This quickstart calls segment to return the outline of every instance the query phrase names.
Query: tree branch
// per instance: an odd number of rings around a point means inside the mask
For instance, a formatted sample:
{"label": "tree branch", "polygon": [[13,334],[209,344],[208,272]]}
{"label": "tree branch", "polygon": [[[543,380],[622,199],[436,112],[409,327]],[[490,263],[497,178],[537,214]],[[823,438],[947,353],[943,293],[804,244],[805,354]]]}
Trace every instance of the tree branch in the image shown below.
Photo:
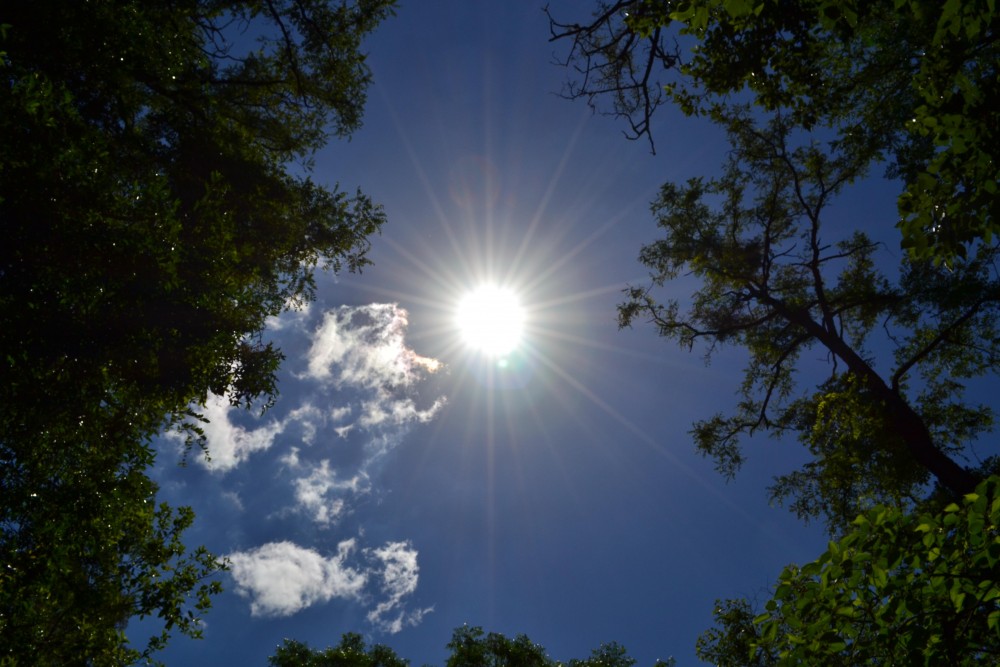
{"label": "tree branch", "polygon": [[949,334],[953,332],[963,325],[980,312],[982,306],[997,299],[984,298],[977,301],[950,324],[942,329],[938,333],[931,341],[912,356],[898,368],[891,378],[891,386],[893,391],[898,392],[900,383],[902,379],[910,369],[933,352],[939,346],[947,342]]}
{"label": "tree branch", "polygon": [[[647,38],[640,38],[621,17],[627,16],[630,10],[641,11],[642,2],[638,0],[620,0],[600,11],[589,24],[562,23],[554,19],[547,5],[543,10],[549,20],[550,32],[549,41],[569,40],[570,48],[566,58],[555,62],[565,67],[571,66],[583,77],[579,84],[568,82],[564,96],[568,99],[586,98],[590,107],[597,111],[596,97],[610,92],[613,96],[612,111],[601,114],[626,119],[632,131],[623,133],[629,140],[636,140],[645,136],[649,142],[651,151],[655,154],[655,145],[650,127],[651,119],[656,110],[664,102],[663,93],[651,80],[657,62],[668,70],[676,67],[680,60],[679,47],[669,51],[662,46],[662,27],[657,26]],[[648,44],[640,61],[637,65],[636,53],[640,41]]]}
{"label": "tree branch", "polygon": [[936,446],[924,421],[906,401],[899,392],[887,385],[881,376],[841,338],[816,322],[805,309],[791,307],[781,301],[765,295],[761,295],[783,318],[800,326],[845,363],[850,371],[863,380],[876,397],[885,403],[892,424],[903,439],[915,459],[935,476],[941,484],[956,495],[970,494],[981,480],[979,476],[960,466]]}

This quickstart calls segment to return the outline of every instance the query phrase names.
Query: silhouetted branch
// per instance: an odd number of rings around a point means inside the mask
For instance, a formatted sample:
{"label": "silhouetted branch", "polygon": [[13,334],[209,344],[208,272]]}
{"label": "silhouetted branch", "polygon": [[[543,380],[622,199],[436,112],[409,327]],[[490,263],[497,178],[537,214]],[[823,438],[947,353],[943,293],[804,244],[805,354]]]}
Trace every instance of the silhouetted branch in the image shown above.
{"label": "silhouetted branch", "polygon": [[585,98],[592,109],[599,111],[598,98],[607,95],[612,98],[611,110],[602,114],[626,120],[631,128],[623,134],[630,140],[646,137],[654,154],[655,146],[650,126],[652,114],[667,100],[663,88],[653,77],[658,65],[669,71],[680,64],[680,52],[676,42],[671,49],[664,46],[662,28],[656,27],[648,37],[642,37],[631,29],[627,20],[630,13],[640,11],[643,3],[638,0],[621,0],[610,5],[603,3],[591,22],[585,25],[557,21],[546,6],[544,10],[549,21],[551,42],[569,40],[570,48],[566,57],[555,62],[565,67],[571,67],[580,77],[579,81],[568,81],[562,96],[568,99]]}

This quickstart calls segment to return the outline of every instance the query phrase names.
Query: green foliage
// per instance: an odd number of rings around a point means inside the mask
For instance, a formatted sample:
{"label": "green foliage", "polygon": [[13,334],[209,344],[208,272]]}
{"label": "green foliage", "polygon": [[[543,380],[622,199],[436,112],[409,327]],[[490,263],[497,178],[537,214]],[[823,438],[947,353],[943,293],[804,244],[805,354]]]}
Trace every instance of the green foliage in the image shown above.
{"label": "green foliage", "polygon": [[[534,643],[524,634],[511,639],[499,633],[485,633],[482,628],[468,625],[455,629],[451,641],[446,645],[451,651],[445,667],[562,667],[564,663],[555,661],[548,657],[543,647]],[[269,662],[272,667],[406,667],[408,661],[399,659],[392,650],[380,645],[366,646],[359,634],[344,634],[339,646],[321,650],[313,650],[301,642],[286,640]],[[566,663],[566,667],[632,667],[637,662],[629,656],[624,648],[616,643],[610,643],[592,651],[591,656],[585,659],[573,659]],[[653,667],[673,667],[674,662],[672,658],[665,662],[657,660]]]}
{"label": "green foliage", "polygon": [[747,664],[738,660],[739,652],[754,665],[857,665],[861,664],[958,665],[995,664],[1000,658],[1000,587],[997,576],[1000,565],[1000,478],[990,477],[964,498],[935,512],[909,513],[880,505],[859,516],[848,534],[833,543],[819,559],[800,568],[792,565],[784,570],[764,611],[748,625],[749,607],[744,601],[726,603],[734,613],[715,614],[722,626],[703,635],[698,653],[704,658],[724,654],[732,660],[721,664]]}
{"label": "green foliage", "polygon": [[[590,657],[582,660],[578,659],[572,659],[567,663],[567,667],[633,667],[637,661],[629,656],[625,648],[615,642],[603,644],[597,649],[592,650]],[[665,661],[657,659],[652,667],[675,667],[675,661],[672,657]]]}
{"label": "green foliage", "polygon": [[816,393],[802,398],[790,405],[786,418],[795,422],[800,440],[808,449],[813,458],[799,469],[776,477],[769,491],[771,501],[787,506],[800,518],[807,521],[821,517],[832,534],[840,534],[848,529],[858,514],[879,503],[900,507],[911,507],[916,502],[919,490],[926,487],[930,474],[907,451],[906,443],[887,418],[885,406],[852,375],[838,375],[822,385]]}
{"label": "green foliage", "polygon": [[[834,534],[874,503],[905,505],[921,495],[929,473],[956,494],[971,491],[978,478],[950,459],[993,425],[990,408],[963,401],[964,381],[995,371],[1000,284],[992,266],[996,251],[986,251],[952,271],[925,261],[904,258],[896,285],[874,265],[878,246],[861,232],[845,233],[832,242],[824,225],[826,210],[841,189],[863,174],[866,161],[841,143],[823,147],[779,115],[762,129],[748,119],[746,109],[730,110],[727,117],[717,113],[728,125],[733,151],[721,176],[713,180],[693,179],[684,186],[665,184],[652,208],[664,237],[642,248],[639,260],[651,270],[651,285],[630,287],[619,313],[622,327],[645,318],[663,335],[688,348],[704,342],[707,358],[725,344],[746,349],[748,361],[735,414],[719,415],[694,425],[697,449],[715,460],[719,472],[732,477],[744,462],[743,437],[761,432],[796,435],[814,457],[803,469],[778,478],[771,494],[805,518],[822,517]],[[805,351],[817,347],[827,355],[829,376],[814,393],[800,395],[795,381]],[[689,299],[660,302],[653,291],[683,274],[698,278],[700,286]],[[874,360],[866,350],[874,334],[887,333],[896,350],[894,364]]]}
{"label": "green foliage", "polygon": [[[784,111],[797,126],[829,128],[842,143],[870,161],[892,158],[891,173],[904,181],[899,203],[903,244],[916,257],[954,265],[999,233],[997,185],[1000,180],[1000,122],[1000,54],[996,37],[1000,21],[994,0],[882,0],[862,3],[851,0],[685,0],[681,1],[625,0],[613,3],[599,2],[592,22],[584,24],[553,22],[553,39],[566,39],[572,44],[567,60],[584,79],[568,88],[571,97],[585,97],[594,105],[607,97],[613,114],[627,119],[636,137],[650,134],[650,114],[670,100],[687,114],[713,113],[720,102],[748,92],[755,104],[769,111]],[[662,58],[671,37],[687,49],[673,48],[671,58]],[[660,68],[666,81],[656,80]]]}
{"label": "green foliage", "polygon": [[[777,477],[770,494],[805,519],[821,517],[837,540],[815,564],[785,570],[765,613],[756,619],[745,600],[717,604],[718,627],[702,636],[697,653],[719,665],[995,664],[1000,658],[996,477],[977,487],[996,462],[970,470],[955,460],[994,425],[992,412],[965,393],[969,380],[998,372],[1000,278],[996,272],[1000,151],[1000,21],[994,0],[876,0],[868,3],[851,0],[599,0],[591,22],[560,23],[550,17],[553,40],[567,40],[573,76],[567,96],[609,105],[611,114],[628,120],[634,138],[651,136],[651,115],[669,102],[688,115],[704,115],[729,130],[733,152],[720,178],[665,185],[652,206],[664,238],[643,248],[639,259],[651,270],[651,285],[630,287],[619,314],[623,327],[645,319],[663,335],[689,348],[703,342],[707,358],[726,343],[744,349],[749,357],[736,411],[695,424],[696,446],[730,476],[744,461],[742,439],[759,432],[796,436],[813,457],[802,469]],[[861,231],[834,238],[822,223],[831,198],[878,164],[900,185],[898,225],[907,254],[894,275],[875,266],[877,246]],[[816,349],[828,359],[827,374],[815,391],[800,393],[794,379],[813,371],[804,352]],[[695,277],[701,287],[688,299],[658,300],[659,289],[682,275]],[[933,511],[942,497],[961,501]],[[748,121],[772,118],[764,129]],[[927,495],[931,475],[940,489]]]}
{"label": "green foliage", "polygon": [[554,667],[556,663],[548,657],[543,647],[534,643],[526,636],[522,634],[510,639],[499,633],[486,633],[479,627],[462,626],[454,631],[451,641],[447,645],[451,652],[445,667]]}
{"label": "green foliage", "polygon": [[713,614],[716,626],[704,632],[698,639],[696,645],[696,653],[701,660],[720,667],[771,667],[777,663],[778,655],[770,646],[761,645],[760,625],[753,620],[757,617],[748,601],[741,599],[737,600],[717,600]]}
{"label": "green foliage", "polygon": [[[499,633],[486,633],[479,627],[464,626],[455,630],[448,647],[452,652],[446,663],[446,667],[563,667],[564,663],[567,667],[632,667],[637,662],[628,655],[625,648],[616,643],[603,644],[584,659],[572,659],[567,663],[555,661],[549,657],[542,646],[533,643],[525,634],[510,639]],[[672,667],[675,661],[671,658],[665,662],[657,659],[653,667]]]}
{"label": "green foliage", "polygon": [[276,395],[275,376],[282,352],[260,338],[267,317],[312,297],[314,269],[362,268],[370,236],[383,224],[382,210],[361,192],[352,195],[314,183],[306,175],[310,157],[331,136],[346,135],[359,126],[368,76],[361,39],[391,12],[391,0],[167,3],[16,1],[4,4],[0,107],[0,222],[4,240],[0,252],[0,485],[0,548],[8,565],[0,581],[0,659],[28,664],[123,664],[149,651],[131,648],[122,631],[131,616],[159,616],[166,630],[197,636],[200,616],[218,585],[198,583],[221,565],[202,549],[186,556],[178,536],[190,521],[189,510],[155,509],[156,486],[145,475],[154,458],[148,442],[162,428],[183,423],[211,391],[245,407],[267,407]]}
{"label": "green foliage", "polygon": [[270,667],[408,667],[408,661],[399,658],[392,649],[381,644],[367,645],[361,636],[355,633],[345,633],[336,647],[331,647],[324,650],[312,650],[304,643],[292,640],[286,640],[269,659]]}
{"label": "green foliage", "polygon": [[[80,430],[71,441],[57,442],[39,437],[39,448],[15,461],[5,456],[1,464],[5,493],[0,508],[4,568],[0,578],[0,636],[4,638],[0,659],[19,664],[74,664],[83,656],[91,656],[91,665],[129,664],[166,641],[172,629],[195,637],[201,632],[197,616],[209,606],[209,596],[218,591],[218,582],[202,582],[220,567],[213,556],[201,548],[188,555],[179,536],[194,518],[186,507],[176,511],[155,503],[155,486],[145,474],[152,453],[137,448],[123,460],[121,451],[101,449],[101,441],[86,443],[94,435]],[[122,630],[130,617],[155,615],[170,623],[159,636],[153,638],[146,650],[128,648]],[[38,647],[35,653],[28,653],[25,647]]]}

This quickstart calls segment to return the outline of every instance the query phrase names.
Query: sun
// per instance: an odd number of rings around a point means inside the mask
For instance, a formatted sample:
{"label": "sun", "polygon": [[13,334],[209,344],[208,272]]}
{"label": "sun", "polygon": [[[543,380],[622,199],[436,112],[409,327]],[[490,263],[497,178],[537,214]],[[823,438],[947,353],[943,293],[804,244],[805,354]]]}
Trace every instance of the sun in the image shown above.
{"label": "sun", "polygon": [[509,353],[517,347],[521,340],[524,324],[524,311],[514,291],[493,285],[484,285],[467,294],[459,303],[457,311],[457,325],[461,336],[466,344],[486,354],[493,356],[501,356]]}

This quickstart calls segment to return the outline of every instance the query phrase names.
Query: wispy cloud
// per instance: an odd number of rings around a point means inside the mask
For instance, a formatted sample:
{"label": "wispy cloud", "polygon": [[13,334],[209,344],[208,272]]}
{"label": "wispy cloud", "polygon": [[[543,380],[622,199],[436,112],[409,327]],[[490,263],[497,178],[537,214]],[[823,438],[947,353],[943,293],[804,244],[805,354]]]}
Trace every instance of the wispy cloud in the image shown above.
{"label": "wispy cloud", "polygon": [[[288,415],[288,419],[301,425],[302,432],[301,435],[302,442],[310,445],[314,442],[319,429],[326,424],[328,416],[322,411],[310,403],[306,402],[301,406],[290,411]],[[330,418],[337,419],[337,410],[334,410],[329,416]]]}
{"label": "wispy cloud", "polygon": [[[325,438],[327,444],[342,440],[349,441],[348,448],[358,447],[360,452],[351,469],[332,467],[329,458],[315,462],[306,475],[299,474],[294,481],[297,509],[311,517],[318,525],[329,526],[345,510],[347,499],[368,492],[372,466],[402,441],[411,425],[431,421],[447,403],[445,397],[438,397],[425,407],[418,405],[416,390],[427,376],[441,368],[440,361],[420,355],[406,345],[407,312],[395,304],[371,304],[362,306],[344,306],[324,312],[310,331],[306,319],[300,320],[300,330],[310,338],[308,348],[301,361],[306,368],[293,374],[300,382],[311,386],[314,397],[309,404],[310,429],[304,433],[303,443],[308,444]],[[337,406],[330,409],[319,419],[314,405],[321,405],[325,396],[338,398]],[[300,408],[290,413],[291,417],[304,409]]]}
{"label": "wispy cloud", "polygon": [[410,543],[405,542],[392,542],[379,549],[374,549],[372,553],[382,564],[379,583],[381,594],[385,597],[367,615],[368,620],[385,632],[395,634],[405,627],[417,625],[427,613],[433,612],[433,607],[414,610],[407,610],[405,600],[416,591],[419,578],[419,568],[417,562],[417,552]]}
{"label": "wispy cloud", "polygon": [[[202,413],[209,421],[204,427],[209,457],[197,456],[196,462],[211,472],[227,507],[248,522],[239,534],[267,535],[272,541],[228,555],[236,591],[249,600],[252,615],[264,617],[288,616],[310,606],[341,599],[363,605],[370,623],[384,632],[393,633],[418,623],[432,608],[408,609],[407,602],[416,590],[418,581],[417,551],[409,541],[393,541],[376,548],[363,545],[364,517],[355,514],[360,498],[378,493],[377,482],[380,466],[414,426],[431,421],[446,405],[445,396],[427,396],[427,378],[442,367],[437,360],[420,355],[406,345],[407,312],[395,304],[372,304],[317,311],[307,308],[269,321],[269,330],[288,357],[279,377],[280,397],[263,418],[231,406],[225,397],[211,396]],[[342,540],[334,553],[323,553],[308,544],[310,534],[328,544],[331,530],[349,530],[358,537]],[[261,505],[261,498],[273,498],[276,505],[269,511]],[[287,521],[293,514],[306,518],[307,524]]]}
{"label": "wispy cloud", "polygon": [[443,406],[445,402],[443,399],[436,400],[427,410],[419,410],[411,399],[396,399],[386,396],[380,396],[377,400],[365,401],[362,405],[362,414],[358,421],[358,425],[369,429],[379,425],[400,426],[413,422],[429,422]]}
{"label": "wispy cloud", "polygon": [[[429,422],[446,404],[445,397],[438,397],[427,407],[419,407],[414,397],[415,389],[427,376],[442,368],[437,360],[419,355],[405,344],[407,312],[395,304],[371,304],[362,306],[343,306],[323,313],[317,326],[309,330],[309,311],[296,312],[287,319],[272,318],[274,327],[285,340],[296,335],[308,337],[308,350],[301,359],[289,359],[290,371],[283,373],[279,384],[284,394],[291,386],[296,394],[305,395],[297,404],[281,399],[269,414],[284,414],[280,419],[272,417],[261,425],[243,425],[233,418],[246,412],[232,407],[227,398],[211,394],[201,412],[208,422],[203,425],[209,454],[196,460],[207,469],[223,472],[231,470],[257,453],[269,449],[278,437],[295,426],[292,446],[299,444],[311,445],[324,437],[336,436],[344,439],[360,430],[373,440],[398,442],[410,424]],[[335,402],[336,406],[324,409],[317,406]],[[384,452],[385,448],[379,445],[374,451]],[[294,370],[301,363],[305,370]]]}
{"label": "wispy cloud", "polygon": [[306,376],[318,380],[378,390],[409,385],[419,379],[421,371],[434,372],[440,368],[440,362],[420,355],[405,346],[405,332],[408,325],[407,312],[394,304],[370,304],[363,306],[343,306],[325,313],[320,326],[316,329],[309,352]]}
{"label": "wispy cloud", "polygon": [[346,494],[357,495],[367,492],[370,487],[368,476],[363,471],[342,479],[335,470],[331,469],[329,460],[323,459],[316,467],[294,461],[298,469],[309,468],[309,473],[295,479],[294,483],[296,500],[302,510],[311,515],[316,524],[327,526],[335,522],[346,507],[343,497],[330,497],[334,494],[341,496]]}

